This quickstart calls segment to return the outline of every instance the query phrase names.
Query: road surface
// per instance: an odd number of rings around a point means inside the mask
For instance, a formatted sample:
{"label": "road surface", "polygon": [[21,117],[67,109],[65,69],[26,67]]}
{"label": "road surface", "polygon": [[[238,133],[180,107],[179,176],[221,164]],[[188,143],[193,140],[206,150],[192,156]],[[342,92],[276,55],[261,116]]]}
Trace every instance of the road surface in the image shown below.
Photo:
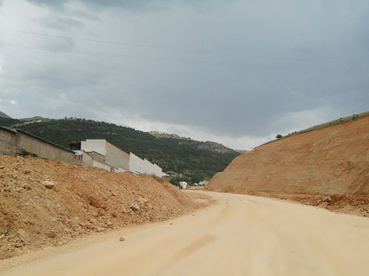
{"label": "road surface", "polygon": [[[177,276],[214,275],[336,275],[369,275],[369,219],[365,218],[333,213],[323,209],[264,198],[249,196],[206,192],[218,200],[218,204],[195,213],[162,223],[131,229],[124,229],[82,246],[67,250],[61,248],[46,256],[23,264],[10,270],[0,271],[0,275],[14,276],[65,275],[71,276],[160,275]],[[119,241],[119,236],[125,236],[125,241]]]}

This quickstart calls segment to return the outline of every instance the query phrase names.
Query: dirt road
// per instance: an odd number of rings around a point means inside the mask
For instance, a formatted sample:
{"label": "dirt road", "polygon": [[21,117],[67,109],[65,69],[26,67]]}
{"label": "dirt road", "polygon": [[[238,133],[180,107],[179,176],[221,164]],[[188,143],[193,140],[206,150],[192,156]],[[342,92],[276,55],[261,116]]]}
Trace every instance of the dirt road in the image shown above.
{"label": "dirt road", "polygon": [[[333,213],[323,209],[264,198],[240,195],[205,192],[219,200],[218,204],[195,213],[162,223],[134,229],[126,229],[103,236],[91,243],[68,250],[61,247],[50,255],[34,260],[30,255],[0,262],[0,269],[12,262],[25,262],[12,270],[0,271],[0,275],[14,276],[19,275],[87,276],[142,275],[303,275],[369,275],[369,219],[365,218]],[[119,242],[119,236],[125,236],[125,241]]]}

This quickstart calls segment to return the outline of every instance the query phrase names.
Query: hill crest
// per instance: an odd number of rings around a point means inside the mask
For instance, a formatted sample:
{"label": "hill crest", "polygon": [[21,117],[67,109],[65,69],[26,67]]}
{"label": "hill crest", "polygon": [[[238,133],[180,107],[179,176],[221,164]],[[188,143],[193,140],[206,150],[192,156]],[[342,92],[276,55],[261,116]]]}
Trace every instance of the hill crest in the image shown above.
{"label": "hill crest", "polygon": [[4,118],[13,119],[11,117],[4,113],[0,111],[0,118]]}

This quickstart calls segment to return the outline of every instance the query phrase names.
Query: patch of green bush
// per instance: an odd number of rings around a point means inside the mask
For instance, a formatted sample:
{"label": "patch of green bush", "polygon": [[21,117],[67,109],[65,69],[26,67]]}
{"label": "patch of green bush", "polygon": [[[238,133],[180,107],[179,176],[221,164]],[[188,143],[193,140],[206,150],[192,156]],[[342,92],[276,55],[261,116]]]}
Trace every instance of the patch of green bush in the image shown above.
{"label": "patch of green bush", "polygon": [[28,152],[27,150],[23,149],[20,150],[20,155],[25,156],[29,156],[38,157],[38,155],[34,153]]}

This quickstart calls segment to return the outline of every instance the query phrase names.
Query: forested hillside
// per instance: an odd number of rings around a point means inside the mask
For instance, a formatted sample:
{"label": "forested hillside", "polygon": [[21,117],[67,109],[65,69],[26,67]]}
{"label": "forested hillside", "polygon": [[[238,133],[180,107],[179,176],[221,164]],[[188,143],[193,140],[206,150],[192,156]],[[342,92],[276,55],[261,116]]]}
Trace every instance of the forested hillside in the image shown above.
{"label": "forested hillside", "polygon": [[64,147],[69,148],[69,143],[89,139],[105,139],[124,150],[132,152],[139,156],[159,165],[166,172],[180,173],[189,176],[199,171],[204,177],[209,179],[216,173],[221,171],[240,153],[213,142],[200,142],[188,138],[174,137],[156,137],[152,134],[121,126],[109,123],[75,118],[53,119],[39,119],[35,121],[27,121],[8,118],[0,118],[0,125],[9,127],[18,128]]}

